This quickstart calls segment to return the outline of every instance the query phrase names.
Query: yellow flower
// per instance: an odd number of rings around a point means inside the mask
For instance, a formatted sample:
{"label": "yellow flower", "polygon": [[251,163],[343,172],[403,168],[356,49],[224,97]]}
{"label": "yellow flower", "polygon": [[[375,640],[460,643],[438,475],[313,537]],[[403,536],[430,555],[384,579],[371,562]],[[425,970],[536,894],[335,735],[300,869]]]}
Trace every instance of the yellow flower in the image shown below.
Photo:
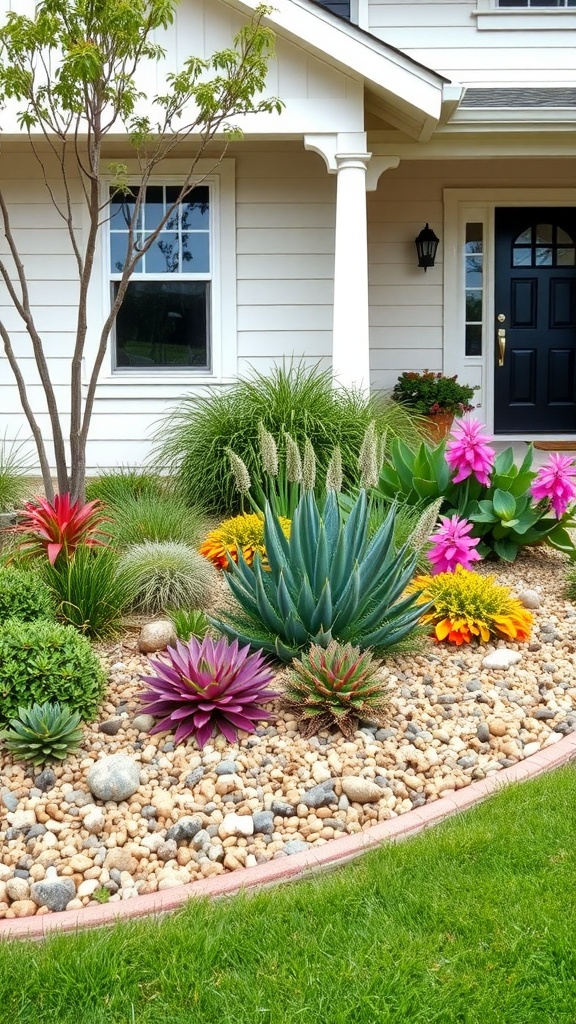
{"label": "yellow flower", "polygon": [[[242,551],[243,556],[248,565],[252,565],[255,553],[259,552],[265,566],[266,558],[264,542],[264,521],[263,516],[252,513],[246,513],[223,521],[218,528],[209,533],[199,548],[200,553],[209,560],[218,568],[224,569],[228,568],[228,555],[238,563],[238,550]],[[286,538],[290,535],[290,520],[283,517],[277,517]]]}
{"label": "yellow flower", "polygon": [[475,636],[484,644],[493,636],[518,641],[529,640],[533,619],[532,614],[512,595],[508,588],[496,583],[494,576],[483,576],[457,565],[455,573],[441,573],[434,576],[417,576],[407,589],[409,593],[419,590],[418,603],[432,603],[431,608],[422,616],[421,623],[432,626],[434,637],[439,641],[447,640],[458,645],[471,642]]}

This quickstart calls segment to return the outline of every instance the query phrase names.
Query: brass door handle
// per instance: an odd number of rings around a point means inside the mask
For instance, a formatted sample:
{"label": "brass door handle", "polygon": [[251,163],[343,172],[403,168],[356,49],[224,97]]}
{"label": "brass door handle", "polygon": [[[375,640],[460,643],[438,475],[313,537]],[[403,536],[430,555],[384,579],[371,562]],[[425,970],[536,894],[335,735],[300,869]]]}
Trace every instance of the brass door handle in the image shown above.
{"label": "brass door handle", "polygon": [[505,360],[506,340],[506,332],[504,328],[497,329],[498,347],[498,366],[503,368]]}

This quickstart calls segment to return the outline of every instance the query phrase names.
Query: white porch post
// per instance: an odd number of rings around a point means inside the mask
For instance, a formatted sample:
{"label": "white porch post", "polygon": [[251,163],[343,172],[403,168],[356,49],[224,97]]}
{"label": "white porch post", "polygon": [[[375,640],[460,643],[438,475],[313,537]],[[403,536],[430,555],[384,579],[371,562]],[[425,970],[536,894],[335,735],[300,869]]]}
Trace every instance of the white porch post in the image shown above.
{"label": "white porch post", "polygon": [[373,158],[366,150],[366,133],[360,132],[304,136],[305,148],[318,152],[324,159],[329,172],[337,175],[332,356],[332,369],[335,386],[360,389],[367,394],[370,390],[370,359],[366,190],[375,189],[380,175],[386,168],[398,166],[399,158]]}

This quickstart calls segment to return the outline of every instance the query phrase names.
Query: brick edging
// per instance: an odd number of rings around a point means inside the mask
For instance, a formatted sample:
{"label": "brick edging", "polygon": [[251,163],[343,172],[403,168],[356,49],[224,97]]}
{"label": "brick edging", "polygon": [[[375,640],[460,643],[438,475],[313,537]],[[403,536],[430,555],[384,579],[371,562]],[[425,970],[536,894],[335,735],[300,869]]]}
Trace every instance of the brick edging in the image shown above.
{"label": "brick edging", "polygon": [[318,870],[326,870],[343,864],[387,842],[398,842],[475,805],[509,784],[533,779],[576,758],[576,732],[516,764],[500,771],[496,774],[448,794],[433,802],[373,826],[363,832],[331,840],[321,847],[222,875],[181,885],[162,891],[135,897],[118,903],[90,906],[78,911],[66,911],[25,918],[0,920],[0,940],[14,938],[38,940],[53,932],[71,932],[113,924],[117,921],[133,920],[176,910],[193,897],[218,898],[239,892],[287,882],[303,878]]}

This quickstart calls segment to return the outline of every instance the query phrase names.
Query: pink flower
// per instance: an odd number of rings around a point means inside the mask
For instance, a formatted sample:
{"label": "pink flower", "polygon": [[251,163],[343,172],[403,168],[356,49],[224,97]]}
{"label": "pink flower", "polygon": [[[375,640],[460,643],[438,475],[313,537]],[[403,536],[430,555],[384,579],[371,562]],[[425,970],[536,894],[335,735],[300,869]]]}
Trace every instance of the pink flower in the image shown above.
{"label": "pink flower", "polygon": [[479,482],[485,486],[490,486],[490,475],[495,459],[495,451],[488,443],[491,439],[489,435],[482,433],[483,425],[477,420],[471,418],[458,420],[452,432],[454,440],[449,441],[446,451],[446,460],[451,469],[458,471],[453,479],[453,483],[459,483],[473,474]]}
{"label": "pink flower", "polygon": [[576,466],[570,457],[555,453],[551,453],[547,463],[539,469],[530,489],[533,497],[536,501],[549,500],[554,510],[556,518],[560,519],[569,505],[576,497],[576,484],[573,479],[576,475]]}
{"label": "pink flower", "polygon": [[479,538],[472,538],[467,535],[473,530],[473,524],[457,515],[450,517],[441,517],[442,523],[430,538],[433,548],[428,554],[428,558],[433,564],[432,575],[444,572],[453,572],[458,564],[465,569],[470,570],[472,562],[481,560],[481,555],[473,549],[479,544]]}

